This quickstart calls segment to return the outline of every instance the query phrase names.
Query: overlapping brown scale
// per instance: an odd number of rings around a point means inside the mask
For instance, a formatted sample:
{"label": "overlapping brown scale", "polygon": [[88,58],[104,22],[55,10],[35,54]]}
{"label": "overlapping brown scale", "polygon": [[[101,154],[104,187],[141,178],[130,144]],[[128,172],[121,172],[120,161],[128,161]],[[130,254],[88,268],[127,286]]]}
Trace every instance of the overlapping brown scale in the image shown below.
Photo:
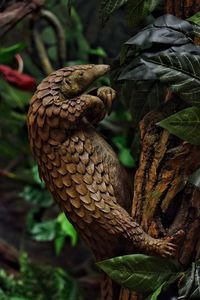
{"label": "overlapping brown scale", "polygon": [[[73,198],[69,198],[69,200],[72,206],[77,209],[82,210],[81,207],[81,203],[79,197],[75,197]],[[83,215],[84,217],[84,212]]]}
{"label": "overlapping brown scale", "polygon": [[92,202],[92,198],[91,198],[89,193],[86,193],[88,194],[81,196],[83,195],[79,195],[80,200],[84,203],[89,204]]}
{"label": "overlapping brown scale", "polygon": [[42,104],[45,106],[51,105],[53,102],[53,97],[50,95],[47,96],[42,99]]}
{"label": "overlapping brown scale", "polygon": [[97,209],[94,202],[92,200],[92,202],[88,204],[84,203],[83,204],[84,207],[88,210],[92,212],[93,212]]}
{"label": "overlapping brown scale", "polygon": [[[89,156],[88,152],[84,151],[83,154],[80,155],[80,159],[84,165],[88,165],[89,161]],[[92,164],[91,167],[92,169]]]}
{"label": "overlapping brown scale", "polygon": [[78,198],[79,202],[80,202],[78,195],[73,185],[72,184],[69,188],[65,189],[66,193],[69,195],[70,199],[73,198]]}
{"label": "overlapping brown scale", "polygon": [[82,196],[86,195],[88,191],[88,190],[86,185],[82,183],[83,184],[77,184],[76,187],[76,191]]}
{"label": "overlapping brown scale", "polygon": [[66,164],[66,168],[69,173],[71,174],[75,174],[77,170],[77,166],[73,163],[68,163],[70,164]]}
{"label": "overlapping brown scale", "polygon": [[70,177],[67,173],[66,175],[62,176],[63,183],[67,188],[71,186],[72,184],[71,175]]}
{"label": "overlapping brown scale", "polygon": [[52,170],[53,166],[52,162],[49,160],[48,160],[46,164],[46,168],[49,170]]}
{"label": "overlapping brown scale", "polygon": [[61,106],[55,106],[54,104],[53,109],[53,114],[57,116],[59,115],[61,110]]}
{"label": "overlapping brown scale", "polygon": [[65,102],[63,102],[62,105],[62,109],[64,110],[68,110],[69,104],[67,101]]}
{"label": "overlapping brown scale", "polygon": [[60,113],[60,117],[64,119],[68,119],[68,112],[69,111],[62,109]]}
{"label": "overlapping brown scale", "polygon": [[53,113],[53,106],[50,106],[46,108],[46,115],[49,117],[51,117]]}
{"label": "overlapping brown scale", "polygon": [[102,183],[98,185],[98,187],[101,193],[102,192],[103,193],[107,191],[107,187],[105,183],[106,182],[102,182]]}
{"label": "overlapping brown scale", "polygon": [[74,173],[76,174],[72,174],[71,177],[73,181],[77,184],[81,184],[82,182],[82,175],[81,177],[79,173]]}
{"label": "overlapping brown scale", "polygon": [[75,148],[75,144],[71,139],[70,137],[69,146],[67,148],[67,152],[68,150],[71,154],[75,153],[76,149]]}
{"label": "overlapping brown scale", "polygon": [[71,163],[72,161],[71,153],[67,152],[63,153],[62,154],[61,159],[66,163]]}
{"label": "overlapping brown scale", "polygon": [[38,133],[41,138],[43,141],[47,141],[49,137],[49,127],[47,126],[43,126],[42,128],[38,128]]}
{"label": "overlapping brown scale", "polygon": [[59,83],[63,80],[63,76],[56,76],[55,80],[54,81],[54,82]]}
{"label": "overlapping brown scale", "polygon": [[38,127],[42,128],[44,126],[45,120],[45,115],[43,116],[37,115],[37,123]]}
{"label": "overlapping brown scale", "polygon": [[72,209],[70,201],[65,201],[64,207],[67,212],[71,212],[72,210]]}
{"label": "overlapping brown scale", "polygon": [[[92,193],[95,193],[99,191],[98,185],[96,183],[94,179],[95,178],[92,178],[93,180],[91,184],[89,185],[87,185],[88,190]],[[89,174],[88,176],[90,176]]]}
{"label": "overlapping brown scale", "polygon": [[40,160],[41,158],[42,162],[46,164],[48,160],[46,154],[45,153],[41,153]]}
{"label": "overlapping brown scale", "polygon": [[51,160],[54,160],[56,156],[53,150],[51,152],[47,153],[47,157]]}
{"label": "overlapping brown scale", "polygon": [[69,197],[67,193],[66,194],[66,189],[64,188],[60,189],[58,189],[57,192],[59,196],[62,200],[67,202],[68,200],[69,202]]}
{"label": "overlapping brown scale", "polygon": [[77,209],[76,206],[74,210],[75,212],[79,217],[83,219],[85,216],[85,208],[82,206],[78,207]]}
{"label": "overlapping brown scale", "polygon": [[54,179],[54,183],[56,186],[56,187],[60,189],[61,187],[62,189],[64,185],[62,180],[62,176],[60,174],[58,177]]}
{"label": "overlapping brown scale", "polygon": [[57,178],[59,175],[57,170],[54,166],[52,170],[50,173],[53,178]]}
{"label": "overlapping brown scale", "polygon": [[58,128],[59,126],[59,121],[60,123],[59,118],[60,117],[55,116],[51,116],[53,117],[47,118],[47,122],[48,126],[52,127],[53,128]]}
{"label": "overlapping brown scale", "polygon": [[103,180],[106,184],[107,185],[111,184],[110,183],[110,179],[108,174],[106,173],[104,174],[103,175]]}
{"label": "overlapping brown scale", "polygon": [[91,212],[86,210],[85,208],[84,213],[84,222],[88,223],[89,224],[93,222],[93,220]]}
{"label": "overlapping brown scale", "polygon": [[37,98],[41,99],[44,98],[44,97],[49,95],[50,93],[50,89],[48,88],[49,89],[44,89],[37,92]]}
{"label": "overlapping brown scale", "polygon": [[84,145],[84,150],[89,153],[93,153],[94,149],[92,145],[90,140],[86,139]]}
{"label": "overlapping brown scale", "polygon": [[33,105],[33,101],[34,103],[37,99],[37,97],[36,92],[32,97],[30,103],[31,104]]}
{"label": "overlapping brown scale", "polygon": [[68,113],[68,120],[73,123],[76,119],[76,118],[73,113]]}
{"label": "overlapping brown scale", "polygon": [[101,200],[95,202],[95,206],[99,208],[101,210],[105,205],[105,203],[103,199],[99,199]]}
{"label": "overlapping brown scale", "polygon": [[85,175],[84,173],[83,180],[87,185],[91,185],[93,181],[93,177],[91,176],[87,173]]}
{"label": "overlapping brown scale", "polygon": [[65,163],[64,164],[63,160],[60,160],[60,165],[61,166],[57,167],[57,171],[62,175],[66,175],[68,171],[67,166],[69,165]]}
{"label": "overlapping brown scale", "polygon": [[96,169],[95,171],[94,177],[96,182],[96,183],[100,185],[103,181],[102,173],[101,175]]}
{"label": "overlapping brown scale", "polygon": [[39,91],[49,89],[49,85],[48,81],[43,80],[37,87],[37,91]]}
{"label": "overlapping brown scale", "polygon": [[75,149],[79,155],[83,153],[84,150],[83,143],[79,138],[78,143],[75,144]]}
{"label": "overlapping brown scale", "polygon": [[76,153],[72,154],[72,159],[74,163],[78,164],[80,160],[79,153],[75,152]]}
{"label": "overlapping brown scale", "polygon": [[41,105],[38,110],[38,114],[42,117],[43,117],[45,111],[45,107],[42,105]]}
{"label": "overlapping brown scale", "polygon": [[52,84],[55,80],[56,76],[56,74],[52,74],[48,77],[48,82],[50,87],[51,86],[51,82]]}
{"label": "overlapping brown scale", "polygon": [[95,167],[93,162],[91,161],[90,160],[86,168],[88,174],[92,176],[94,173]]}
{"label": "overlapping brown scale", "polygon": [[91,192],[90,195],[90,197],[97,202],[100,202],[102,199],[100,191],[98,191],[94,193]]}
{"label": "overlapping brown scale", "polygon": [[40,149],[42,146],[42,141],[40,137],[38,136],[34,141],[34,146],[35,144],[36,148]]}
{"label": "overlapping brown scale", "polygon": [[69,113],[73,115],[74,115],[75,111],[75,108],[74,107],[70,105],[68,108]]}
{"label": "overlapping brown scale", "polygon": [[86,173],[86,168],[84,164],[80,161],[77,166],[77,172],[83,175],[84,174]]}
{"label": "overlapping brown scale", "polygon": [[41,100],[36,100],[32,105],[32,112],[35,113],[42,104]]}
{"label": "overlapping brown scale", "polygon": [[58,146],[59,142],[53,139],[49,138],[48,143],[52,146]]}
{"label": "overlapping brown scale", "polygon": [[34,123],[36,118],[36,114],[31,113],[28,118],[29,125],[32,126]]}

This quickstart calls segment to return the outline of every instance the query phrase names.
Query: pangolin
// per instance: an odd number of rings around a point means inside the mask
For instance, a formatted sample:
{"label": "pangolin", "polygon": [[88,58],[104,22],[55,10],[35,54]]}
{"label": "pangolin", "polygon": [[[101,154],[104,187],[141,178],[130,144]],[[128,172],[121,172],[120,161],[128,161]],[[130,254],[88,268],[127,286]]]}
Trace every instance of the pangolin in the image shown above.
{"label": "pangolin", "polygon": [[[115,96],[115,91],[109,87],[102,87],[97,90],[95,95],[86,93],[87,89],[93,81],[108,72],[110,66],[104,65],[94,65],[90,64],[66,67],[53,72],[41,82],[31,100],[27,121],[31,149],[38,165],[40,175],[55,199],[59,204],[69,220],[74,224],[83,240],[88,244],[96,259],[100,260],[114,256],[120,237],[133,251],[162,256],[173,256],[176,250],[176,245],[173,237],[162,239],[155,239],[146,234],[137,223],[133,221],[129,213],[122,207],[128,197],[127,188],[128,178],[115,153],[106,141],[96,132],[95,125],[103,118],[110,107]],[[104,296],[104,300],[112,299],[111,296]]]}

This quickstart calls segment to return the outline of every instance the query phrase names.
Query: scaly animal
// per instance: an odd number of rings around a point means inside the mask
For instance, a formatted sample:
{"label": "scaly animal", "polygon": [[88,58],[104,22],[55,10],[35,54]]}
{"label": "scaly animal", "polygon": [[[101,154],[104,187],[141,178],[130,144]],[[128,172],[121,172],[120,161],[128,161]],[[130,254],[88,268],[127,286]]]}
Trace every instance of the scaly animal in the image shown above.
{"label": "scaly animal", "polygon": [[[134,251],[161,256],[174,256],[176,249],[174,237],[169,237],[165,239],[155,239],[145,233],[138,224],[133,221],[130,215],[123,207],[131,195],[127,188],[130,181],[126,172],[120,163],[115,153],[104,139],[97,132],[94,126],[103,119],[106,113],[110,109],[115,96],[115,91],[109,87],[102,87],[97,90],[96,95],[87,94],[86,90],[93,81],[108,72],[110,66],[104,65],[89,65],[65,67],[52,73],[39,84],[30,104],[28,115],[28,129],[31,148],[38,165],[41,177],[57,202],[76,228],[83,239],[89,246],[98,261],[103,259],[115,256],[119,243],[119,239],[123,238],[126,247],[131,247]],[[112,293],[103,296],[105,300],[112,299]]]}

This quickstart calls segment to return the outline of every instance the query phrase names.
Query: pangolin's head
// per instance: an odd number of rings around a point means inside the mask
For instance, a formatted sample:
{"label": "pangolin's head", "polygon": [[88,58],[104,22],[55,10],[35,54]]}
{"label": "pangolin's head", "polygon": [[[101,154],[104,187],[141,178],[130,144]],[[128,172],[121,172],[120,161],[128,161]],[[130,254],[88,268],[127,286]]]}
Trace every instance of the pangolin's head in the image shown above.
{"label": "pangolin's head", "polygon": [[77,96],[82,94],[90,85],[93,81],[107,73],[110,69],[109,65],[105,65],[101,64],[102,65],[84,65],[76,66],[76,70],[75,68],[68,76],[64,77],[63,81],[61,85],[61,91],[65,97],[66,98],[73,98]]}

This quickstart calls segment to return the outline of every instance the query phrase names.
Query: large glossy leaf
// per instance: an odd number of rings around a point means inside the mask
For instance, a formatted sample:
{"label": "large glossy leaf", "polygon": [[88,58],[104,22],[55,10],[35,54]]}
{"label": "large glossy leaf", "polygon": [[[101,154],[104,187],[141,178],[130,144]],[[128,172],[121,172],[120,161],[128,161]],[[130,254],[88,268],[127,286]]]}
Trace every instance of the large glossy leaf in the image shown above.
{"label": "large glossy leaf", "polygon": [[124,287],[129,289],[134,290],[140,293],[147,294],[155,292],[164,282],[172,282],[176,280],[181,276],[181,268],[176,262],[169,260],[144,255],[140,254],[135,254],[133,255],[129,255],[117,257],[100,262],[97,265],[115,281]]}
{"label": "large glossy leaf", "polygon": [[178,299],[180,300],[184,299],[191,300],[196,300],[200,299],[200,260],[197,261],[192,263],[192,265],[185,273],[180,283],[179,290],[179,295]]}
{"label": "large glossy leaf", "polygon": [[195,107],[190,107],[183,110],[163,120],[156,124],[166,129],[171,133],[186,141],[190,142],[192,144],[196,145],[200,145],[200,107],[197,107],[193,106]]}
{"label": "large glossy leaf", "polygon": [[158,78],[164,83],[168,85],[173,92],[176,93],[184,100],[195,105],[200,105],[200,56],[189,53],[184,52],[182,53],[164,53],[157,56],[145,58],[143,60],[150,69],[157,74]]}
{"label": "large glossy leaf", "polygon": [[129,0],[101,0],[101,13],[102,23],[104,24],[108,19],[112,13],[118,9],[128,1]]}
{"label": "large glossy leaf", "polygon": [[126,7],[127,9],[127,19],[129,23],[133,26],[135,26],[137,25],[155,9],[158,4],[160,4],[160,0],[138,0],[132,1],[134,0],[129,0]]}
{"label": "large glossy leaf", "polygon": [[[163,52],[163,46],[185,45],[192,42],[190,36],[193,30],[192,26],[189,22],[179,19],[172,15],[164,15],[155,20],[155,22],[149,25],[132,37],[125,43],[127,45],[136,46],[141,49],[146,49],[152,47],[152,45],[159,44],[159,45],[163,44],[161,49]],[[159,51],[159,49],[156,50]]]}
{"label": "large glossy leaf", "polygon": [[200,25],[200,12],[197,12],[196,14],[188,18],[187,20],[195,24]]}

